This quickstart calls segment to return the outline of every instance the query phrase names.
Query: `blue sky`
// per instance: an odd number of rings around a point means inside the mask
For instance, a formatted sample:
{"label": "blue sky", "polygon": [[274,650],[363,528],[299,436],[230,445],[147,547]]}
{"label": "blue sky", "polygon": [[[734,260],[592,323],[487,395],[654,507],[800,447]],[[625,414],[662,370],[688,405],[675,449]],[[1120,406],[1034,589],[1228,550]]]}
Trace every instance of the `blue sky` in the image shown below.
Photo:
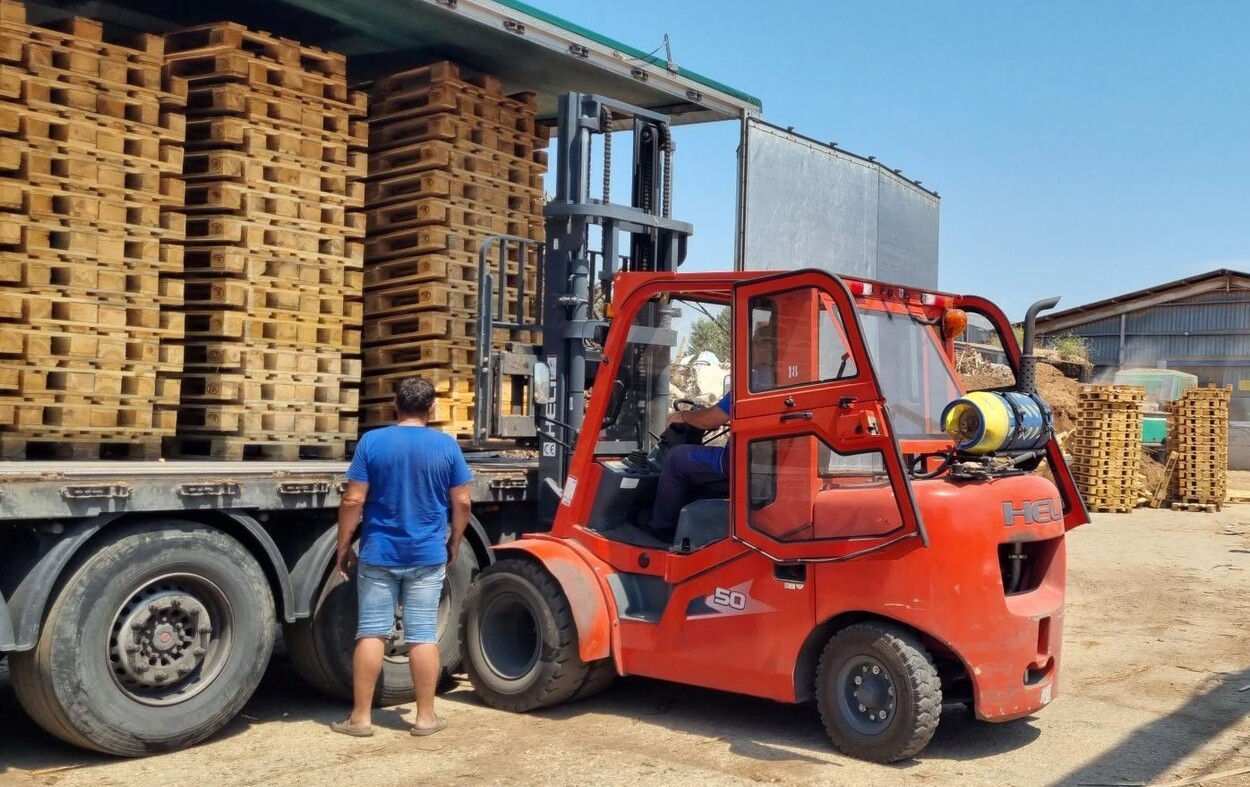
{"label": "blue sky", "polygon": [[[1064,308],[1221,267],[1250,270],[1250,2],[1126,2],[1115,0],[1044,2],[923,2],[919,0],[749,2],[745,0],[632,0],[628,3],[532,0],[538,7],[649,52],[669,33],[677,63],[763,99],[765,120],[864,155],[872,155],[941,193],[940,287],[948,290],[986,295],[1018,319],[1032,300],[1059,294]],[[695,222],[691,268],[720,268],[732,265],[736,124],[723,122],[679,131],[674,216]]]}

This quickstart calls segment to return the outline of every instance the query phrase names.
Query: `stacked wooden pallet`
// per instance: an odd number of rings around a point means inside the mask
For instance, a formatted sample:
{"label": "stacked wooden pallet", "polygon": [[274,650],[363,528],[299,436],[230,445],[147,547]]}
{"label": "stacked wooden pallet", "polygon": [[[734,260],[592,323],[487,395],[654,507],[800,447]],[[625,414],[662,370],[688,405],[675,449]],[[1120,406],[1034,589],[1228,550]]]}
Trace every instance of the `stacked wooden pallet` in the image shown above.
{"label": "stacked wooden pallet", "polygon": [[[535,123],[536,105],[532,95],[506,97],[493,77],[464,81],[454,63],[441,62],[376,81],[370,111],[369,177],[365,195],[368,221],[365,278],[364,392],[362,427],[389,422],[394,383],[404,377],[419,373],[435,384],[441,395],[434,423],[462,438],[472,434],[473,372],[477,354],[475,331],[478,303],[479,254],[490,235],[507,234],[538,242],[543,239],[543,175],[546,170],[546,132]],[[513,302],[520,287],[531,299],[520,317],[534,321],[539,248],[536,243],[527,250],[516,244],[506,247],[506,280],[495,284]],[[530,334],[501,332],[491,338],[497,343],[535,340]]]}
{"label": "stacked wooden pallet", "polygon": [[162,437],[173,434],[179,395],[181,316],[167,309],[180,299],[181,242],[184,229],[180,180],[186,84],[162,73],[163,41],[147,35],[123,45],[106,42],[100,23],[72,17],[49,27],[28,26],[22,4],[0,0],[0,453],[5,458],[158,458]]}
{"label": "stacked wooden pallet", "polygon": [[1130,512],[1139,502],[1138,476],[1141,451],[1142,406],[1145,398],[1144,388],[1135,386],[1088,385],[1083,387],[1079,397],[1079,412],[1075,433],[1067,445],[1072,457],[1072,471],[1088,509],[1101,512]]}
{"label": "stacked wooden pallet", "polygon": [[166,69],[189,83],[184,171],[187,221],[185,260],[185,368],[177,437],[167,442],[174,453],[221,458],[340,458],[355,435],[359,399],[361,303],[364,228],[363,197],[366,97],[347,90],[345,57],[222,22],[173,33],[166,38]]}
{"label": "stacked wooden pallet", "polygon": [[1172,403],[1172,426],[1170,436],[1172,448],[1178,455],[1175,477],[1173,509],[1207,511],[1217,511],[1225,501],[1227,494],[1228,442],[1228,413],[1232,387],[1212,387],[1190,389],[1181,399]]}

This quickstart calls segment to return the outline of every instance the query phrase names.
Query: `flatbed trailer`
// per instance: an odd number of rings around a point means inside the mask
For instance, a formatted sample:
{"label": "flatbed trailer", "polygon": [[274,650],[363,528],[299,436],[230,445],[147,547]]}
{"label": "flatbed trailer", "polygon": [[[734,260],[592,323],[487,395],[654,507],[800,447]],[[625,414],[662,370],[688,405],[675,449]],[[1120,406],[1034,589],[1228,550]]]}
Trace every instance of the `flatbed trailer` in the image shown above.
{"label": "flatbed trailer", "polygon": [[[249,699],[266,668],[279,624],[295,668],[314,688],[350,700],[356,592],[333,571],[336,509],[347,463],[330,461],[170,461],[0,462],[0,657],[9,661],[12,684],[33,722],[72,744],[122,756],[144,755],[193,745],[221,729]],[[344,0],[275,0],[269,3],[167,4],[119,0],[90,9],[92,17],[120,32],[160,33],[224,19],[346,55],[352,82],[358,84],[449,57],[468,70],[498,78],[506,91],[534,93],[539,123],[555,124],[560,98],[571,91],[612,96],[674,124],[743,119],[761,111],[758,99],[641,51],[512,0],[409,0],[366,8]],[[485,451],[466,454],[474,474],[473,518],[457,563],[450,567],[440,609],[440,649],[445,670],[459,665],[458,610],[474,574],[491,560],[491,546],[544,526],[536,501],[552,492],[539,482],[542,461],[510,451]],[[398,651],[386,661],[376,698],[381,705],[411,700],[412,686],[407,664]],[[84,11],[71,0],[31,0],[27,12],[33,25]],[[600,205],[609,221],[634,214]],[[487,438],[523,435],[493,431]]]}
{"label": "flatbed trailer", "polygon": [[[35,721],[80,745],[126,755],[188,746],[219,728],[222,713],[232,716],[251,694],[264,669],[280,623],[295,667],[316,688],[331,695],[349,698],[354,586],[341,584],[333,567],[337,509],[347,464],[339,461],[227,462],[171,461],[0,462],[0,657],[9,655],[14,686]],[[472,575],[492,561],[491,544],[510,541],[535,524],[537,460],[482,451],[465,455],[473,472],[474,513],[460,559],[450,569],[439,617],[455,621]],[[388,659],[381,702],[401,702],[411,690],[406,662]],[[440,646],[447,670],[455,667],[459,647],[455,625],[441,625]],[[74,694],[98,695],[113,691],[118,695],[70,711]],[[66,637],[74,641],[69,664],[53,655],[50,644]],[[232,664],[242,667],[239,675],[218,674]]]}

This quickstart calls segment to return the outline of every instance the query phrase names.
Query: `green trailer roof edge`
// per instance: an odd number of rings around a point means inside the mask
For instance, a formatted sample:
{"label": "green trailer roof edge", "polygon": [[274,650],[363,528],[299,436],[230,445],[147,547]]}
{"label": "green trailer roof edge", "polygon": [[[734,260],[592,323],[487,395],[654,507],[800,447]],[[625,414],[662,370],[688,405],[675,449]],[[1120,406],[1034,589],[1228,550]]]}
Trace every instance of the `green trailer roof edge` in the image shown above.
{"label": "green trailer roof edge", "polygon": [[[518,0],[494,0],[499,4],[556,26],[568,32],[577,34],[651,65],[667,69],[667,62],[663,59],[649,54],[604,35]],[[700,74],[679,66],[676,73],[688,79],[731,96],[752,105],[757,112],[762,112],[762,101],[758,98]]]}

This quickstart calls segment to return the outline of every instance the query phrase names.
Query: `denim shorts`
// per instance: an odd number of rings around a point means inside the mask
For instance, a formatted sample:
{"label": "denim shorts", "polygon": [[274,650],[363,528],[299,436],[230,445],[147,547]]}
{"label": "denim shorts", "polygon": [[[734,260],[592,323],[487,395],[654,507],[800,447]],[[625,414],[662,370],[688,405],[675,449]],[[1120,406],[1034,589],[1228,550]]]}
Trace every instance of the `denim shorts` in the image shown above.
{"label": "denim shorts", "polygon": [[437,644],[438,609],[445,577],[445,565],[400,568],[359,563],[357,575],[359,609],[357,638],[380,637],[389,638],[392,634],[396,617],[402,615],[405,643],[410,644]]}

